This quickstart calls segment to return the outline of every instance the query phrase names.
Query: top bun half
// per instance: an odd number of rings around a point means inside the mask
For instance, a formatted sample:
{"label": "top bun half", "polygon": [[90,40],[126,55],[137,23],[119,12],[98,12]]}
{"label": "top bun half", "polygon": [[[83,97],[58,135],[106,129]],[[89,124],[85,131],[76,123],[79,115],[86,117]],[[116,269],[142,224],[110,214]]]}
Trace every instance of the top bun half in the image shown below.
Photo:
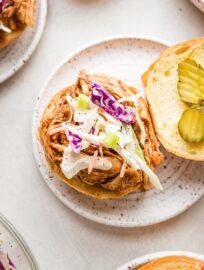
{"label": "top bun half", "polygon": [[183,113],[189,106],[181,100],[177,90],[178,76],[178,64],[188,57],[194,60],[204,68],[204,38],[197,38],[199,39],[190,40],[176,45],[165,50],[160,56],[149,68],[143,75],[142,79],[145,90],[146,96],[153,121],[156,133],[160,141],[167,151],[171,152],[178,156],[188,159],[195,160],[204,160],[204,141],[197,143],[190,143],[185,141],[180,135],[178,129],[178,123]]}

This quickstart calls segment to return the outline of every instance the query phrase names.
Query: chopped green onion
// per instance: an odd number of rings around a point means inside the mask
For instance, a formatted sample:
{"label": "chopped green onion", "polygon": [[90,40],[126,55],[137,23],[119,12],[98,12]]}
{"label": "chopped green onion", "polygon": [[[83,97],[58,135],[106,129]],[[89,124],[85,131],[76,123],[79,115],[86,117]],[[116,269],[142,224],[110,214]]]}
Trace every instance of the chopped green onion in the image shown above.
{"label": "chopped green onion", "polygon": [[120,138],[115,134],[110,132],[110,133],[107,134],[103,140],[104,143],[111,147],[116,147],[118,143]]}
{"label": "chopped green onion", "polygon": [[90,101],[89,97],[83,94],[80,94],[77,99],[77,105],[78,109],[85,110],[85,109],[89,109],[89,105]]}

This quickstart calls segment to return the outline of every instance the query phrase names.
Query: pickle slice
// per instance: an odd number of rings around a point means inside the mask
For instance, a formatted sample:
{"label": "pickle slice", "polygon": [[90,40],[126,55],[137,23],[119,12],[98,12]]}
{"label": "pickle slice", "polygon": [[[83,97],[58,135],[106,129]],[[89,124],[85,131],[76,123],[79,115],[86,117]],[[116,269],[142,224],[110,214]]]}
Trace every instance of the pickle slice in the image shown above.
{"label": "pickle slice", "polygon": [[179,78],[177,86],[179,94],[182,100],[185,102],[196,104],[200,104],[203,103],[204,99],[204,70],[202,66],[198,64],[195,60],[189,58],[185,58],[178,66],[178,78]]}
{"label": "pickle slice", "polygon": [[190,142],[200,142],[204,140],[204,114],[201,110],[194,108],[190,108],[186,110],[185,110],[181,117],[181,118],[178,125],[178,129],[181,136],[185,141]]}

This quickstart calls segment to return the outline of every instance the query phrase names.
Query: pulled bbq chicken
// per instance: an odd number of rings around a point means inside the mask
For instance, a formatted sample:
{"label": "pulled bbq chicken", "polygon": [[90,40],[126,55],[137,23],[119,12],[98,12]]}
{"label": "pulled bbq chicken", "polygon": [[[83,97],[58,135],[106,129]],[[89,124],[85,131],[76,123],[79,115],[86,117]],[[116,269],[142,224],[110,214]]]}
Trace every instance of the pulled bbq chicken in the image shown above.
{"label": "pulled bbq chicken", "polygon": [[[132,87],[129,87],[119,80],[100,74],[89,75],[85,71],[81,71],[76,84],[68,87],[56,94],[49,103],[43,115],[39,128],[39,138],[44,148],[46,157],[50,164],[54,164],[60,168],[60,164],[62,161],[64,150],[67,146],[68,142],[64,131],[60,131],[56,133],[52,134],[52,130],[60,127],[63,122],[68,120],[70,116],[70,109],[65,97],[69,94],[72,98],[76,97],[81,93],[88,95],[91,93],[91,82],[97,82],[109,92],[117,100],[137,93],[136,89]],[[124,161],[118,153],[111,149],[103,147],[102,150],[103,157],[108,159],[112,164],[112,168],[108,171],[95,169],[89,175],[87,169],[80,171],[75,177],[75,179],[79,179],[89,184],[89,185],[100,184],[104,189],[122,192],[129,189],[147,189],[151,187],[149,183],[148,178],[141,170],[133,170],[128,164],[124,176],[120,178],[120,173],[121,167]],[[163,157],[158,148],[159,144],[155,136],[147,105],[143,98],[139,98],[138,101],[139,108],[138,109],[139,115],[146,129],[146,135],[144,147],[141,145],[147,165],[152,169],[154,169],[156,165],[160,163]],[[92,156],[95,150],[94,146],[90,146],[80,152],[83,154]],[[137,121],[132,127],[138,138],[140,137],[140,130]],[[131,102],[124,102],[124,105],[131,105]],[[76,124],[73,120],[70,124]]]}
{"label": "pulled bbq chicken", "polygon": [[4,24],[5,25],[13,31],[17,30],[18,28],[22,28],[28,26],[33,26],[34,24],[35,1],[36,0],[8,0],[6,4],[2,14],[2,18],[1,18]]}

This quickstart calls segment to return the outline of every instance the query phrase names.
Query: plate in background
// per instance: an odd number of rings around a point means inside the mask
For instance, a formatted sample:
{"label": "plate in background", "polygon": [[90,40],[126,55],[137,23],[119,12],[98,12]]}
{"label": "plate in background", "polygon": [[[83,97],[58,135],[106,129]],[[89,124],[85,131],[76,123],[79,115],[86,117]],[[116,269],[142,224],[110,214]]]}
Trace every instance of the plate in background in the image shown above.
{"label": "plate in background", "polygon": [[39,269],[30,249],[29,248],[25,243],[21,236],[5,217],[0,214],[0,251],[2,251],[9,256],[11,260],[14,264],[17,270],[37,270]]}
{"label": "plate in background", "polygon": [[75,82],[80,69],[86,69],[88,73],[99,72],[121,79],[127,84],[136,86],[137,89],[142,89],[141,75],[147,68],[160,54],[163,50],[167,48],[167,43],[149,38],[133,37],[120,37],[105,40],[86,46],[73,55],[66,58],[56,69],[51,75],[39,95],[33,118],[32,129],[34,152],[37,163],[43,178],[54,193],[63,203],[74,211],[83,216],[94,221],[108,225],[124,227],[139,227],[158,223],[174,217],[188,208],[202,196],[204,192],[204,188],[202,176],[202,171],[204,167],[201,162],[194,162],[177,157],[164,151],[165,159],[156,171],[160,178],[164,187],[164,191],[151,190],[144,192],[136,192],[128,195],[123,198],[115,200],[98,200],[79,193],[59,180],[55,174],[51,172],[44,156],[43,150],[36,136],[38,124],[44,109],[53,95],[67,86]]}
{"label": "plate in background", "polygon": [[34,28],[27,28],[17,40],[8,46],[0,50],[0,83],[1,83],[12,76],[14,74],[23,66],[33,53],[39,42],[43,32],[46,20],[47,14],[47,0],[38,0],[36,1],[35,24]]}
{"label": "plate in background", "polygon": [[190,0],[195,6],[203,12],[204,12],[204,0]]}
{"label": "plate in background", "polygon": [[157,259],[169,256],[184,256],[192,258],[197,259],[204,262],[204,255],[202,255],[190,252],[180,251],[165,251],[163,252],[159,252],[146,255],[135,259],[129,262],[118,268],[116,269],[119,270],[129,270],[134,269],[136,270],[136,267],[140,267],[145,264],[155,259]]}

